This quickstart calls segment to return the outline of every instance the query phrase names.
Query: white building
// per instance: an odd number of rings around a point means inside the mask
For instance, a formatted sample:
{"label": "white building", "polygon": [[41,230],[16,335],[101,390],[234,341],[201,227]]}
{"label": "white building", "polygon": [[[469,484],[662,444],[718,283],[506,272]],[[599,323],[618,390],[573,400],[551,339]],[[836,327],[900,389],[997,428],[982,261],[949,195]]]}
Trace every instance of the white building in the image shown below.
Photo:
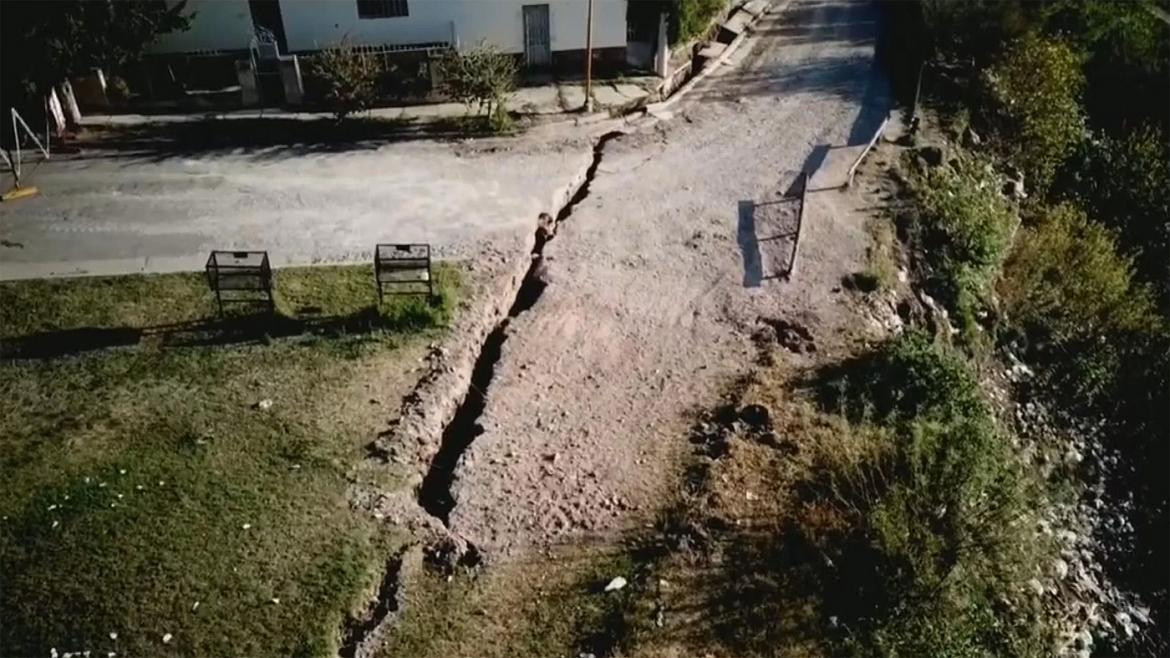
{"label": "white building", "polygon": [[[547,0],[539,4],[529,0],[188,0],[184,13],[192,16],[189,30],[163,36],[151,51],[157,54],[226,54],[248,50],[258,25],[274,32],[283,53],[305,53],[329,47],[347,38],[353,44],[388,50],[416,51],[450,47],[468,49],[484,41],[507,53],[519,54],[531,68],[574,66],[583,61],[586,44],[587,0]],[[618,65],[624,62],[627,33],[626,18],[627,0],[593,0],[593,44],[595,58]]]}

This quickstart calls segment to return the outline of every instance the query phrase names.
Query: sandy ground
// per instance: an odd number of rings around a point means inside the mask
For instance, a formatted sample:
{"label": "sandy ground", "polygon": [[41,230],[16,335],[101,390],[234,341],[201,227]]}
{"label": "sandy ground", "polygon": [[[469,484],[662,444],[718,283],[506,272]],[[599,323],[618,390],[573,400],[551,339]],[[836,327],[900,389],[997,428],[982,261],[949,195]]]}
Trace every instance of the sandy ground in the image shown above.
{"label": "sandy ground", "polygon": [[767,319],[788,318],[820,332],[834,332],[849,322],[848,299],[839,286],[843,276],[862,269],[868,239],[856,215],[837,211],[839,192],[810,193],[799,260],[791,281],[778,277],[786,268],[794,211],[786,198],[803,167],[814,167],[828,146],[865,143],[885,114],[889,101],[873,60],[877,10],[867,2],[801,0],[763,20],[754,39],[672,111],[674,118],[608,143],[589,196],[574,211],[545,250],[549,285],[533,308],[512,320],[480,423],[485,430],[472,444],[457,467],[450,528],[493,557],[591,534],[606,534],[639,522],[662,501],[664,484],[688,438],[689,412],[714,401],[721,389],[750,367]]}
{"label": "sandy ground", "polygon": [[376,242],[432,242],[442,257],[466,257],[480,254],[484,245],[501,239],[512,245],[515,235],[530,232],[538,212],[547,210],[555,193],[590,160],[590,143],[580,130],[551,138],[460,142],[419,141],[339,150],[287,147],[209,151],[185,154],[135,153],[97,150],[25,168],[27,179],[41,189],[39,197],[0,205],[0,279],[61,275],[201,270],[211,249],[243,248],[268,249],[274,265],[368,260]]}

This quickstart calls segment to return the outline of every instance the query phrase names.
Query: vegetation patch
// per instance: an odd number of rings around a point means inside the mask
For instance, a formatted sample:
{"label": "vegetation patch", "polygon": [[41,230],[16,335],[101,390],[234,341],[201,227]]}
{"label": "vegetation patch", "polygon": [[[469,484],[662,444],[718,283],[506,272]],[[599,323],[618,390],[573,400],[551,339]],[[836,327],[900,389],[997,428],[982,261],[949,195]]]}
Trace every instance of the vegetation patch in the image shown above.
{"label": "vegetation patch", "polygon": [[964,361],[917,333],[910,333],[829,375],[821,391],[828,408],[841,408],[849,418],[874,428],[851,434],[869,446],[839,455],[825,453],[811,486],[810,510],[833,510],[843,527],[824,530],[807,523],[808,540],[825,553],[829,583],[825,605],[843,620],[842,649],[887,655],[1042,655],[1053,646],[1051,632],[1042,621],[1038,600],[1026,590],[1025,583],[1040,572],[1054,551],[1031,530],[1042,492],[1019,466]]}
{"label": "vegetation patch", "polygon": [[928,266],[926,289],[939,298],[956,317],[965,337],[972,339],[977,329],[977,317],[981,310],[991,307],[990,287],[1009,248],[1018,223],[1018,216],[1002,194],[989,164],[978,160],[956,159],[955,166],[929,168],[912,178],[912,187],[918,206],[917,239],[922,258]]}
{"label": "vegetation patch", "polygon": [[1084,121],[1079,100],[1084,81],[1079,59],[1073,49],[1060,40],[1028,34],[1012,43],[988,71],[985,77],[988,101],[983,107],[990,113],[990,121],[1001,133],[998,145],[1008,159],[1023,169],[1035,190],[1046,190],[1059,167],[1083,137]]}
{"label": "vegetation patch", "polygon": [[[637,616],[624,614],[637,599],[633,559],[621,546],[585,546],[556,548],[546,554],[527,556],[517,561],[494,563],[482,570],[461,568],[450,574],[430,566],[422,570],[407,585],[403,610],[378,655],[387,658],[394,656],[466,656],[505,657],[518,656],[607,655],[627,641],[627,621]],[[604,587],[619,574],[631,581],[631,585],[607,593]]]}
{"label": "vegetation patch", "polygon": [[[99,345],[76,355],[61,344],[57,358],[6,358],[0,365],[0,469],[5,473],[0,490],[0,654],[48,655],[50,650],[125,655],[327,655],[335,653],[342,620],[374,582],[387,553],[402,540],[352,511],[346,503],[347,476],[364,455],[362,447],[385,424],[385,403],[411,388],[409,366],[446,324],[459,283],[454,269],[438,269],[439,303],[400,299],[376,308],[372,275],[366,267],[301,268],[275,271],[278,314],[217,319],[202,275],[182,274],[6,282],[0,285],[5,344],[35,335],[65,343],[82,327],[138,331],[141,339],[112,350]],[[362,324],[334,323],[338,318],[363,317]]]}
{"label": "vegetation patch", "polygon": [[1118,254],[1113,236],[1103,225],[1092,222],[1076,206],[1060,205],[1041,209],[1019,235],[997,287],[1007,318],[1024,332],[1031,356],[1053,369],[1053,374],[1074,397],[1091,400],[1109,393],[1127,342],[1150,333],[1160,324],[1149,289],[1134,282],[1132,260]]}

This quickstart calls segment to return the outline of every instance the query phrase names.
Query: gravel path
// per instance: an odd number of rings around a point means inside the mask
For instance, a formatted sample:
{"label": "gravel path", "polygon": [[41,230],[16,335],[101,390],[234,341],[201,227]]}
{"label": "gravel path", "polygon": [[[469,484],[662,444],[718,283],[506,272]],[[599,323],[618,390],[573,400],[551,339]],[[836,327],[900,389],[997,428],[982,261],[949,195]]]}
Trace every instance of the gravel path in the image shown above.
{"label": "gravel path", "polygon": [[861,269],[868,237],[854,214],[838,211],[839,192],[810,194],[799,268],[790,282],[773,276],[787,268],[788,237],[795,215],[793,202],[784,199],[802,170],[830,145],[865,142],[886,112],[887,99],[873,60],[877,14],[870,2],[794,2],[759,23],[756,37],[673,111],[674,118],[608,142],[589,194],[560,227],[559,234],[545,249],[547,287],[534,307],[512,320],[480,423],[483,429],[456,467],[450,527],[492,557],[639,524],[660,504],[677,455],[687,447],[688,413],[715,400],[720,390],[751,366],[763,318],[793,318],[823,336],[839,330],[853,318],[839,286],[842,276]]}

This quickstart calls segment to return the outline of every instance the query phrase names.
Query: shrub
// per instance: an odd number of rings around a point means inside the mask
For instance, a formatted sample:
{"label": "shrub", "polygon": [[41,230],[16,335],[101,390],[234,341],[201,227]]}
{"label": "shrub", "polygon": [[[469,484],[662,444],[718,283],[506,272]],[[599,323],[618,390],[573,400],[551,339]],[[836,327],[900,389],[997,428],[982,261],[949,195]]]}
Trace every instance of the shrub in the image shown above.
{"label": "shrub", "polygon": [[1079,59],[1072,49],[1062,41],[1030,34],[1016,41],[998,58],[985,77],[991,123],[1001,133],[1002,147],[1006,156],[1016,162],[1027,174],[1030,186],[1037,191],[1046,190],[1059,166],[1082,138],[1084,121],[1078,101],[1084,82]]}
{"label": "shrub", "polygon": [[878,437],[881,446],[866,459],[849,461],[826,457],[824,466],[831,483],[825,496],[853,519],[853,527],[841,536],[813,538],[839,568],[830,575],[832,585],[826,599],[832,613],[846,617],[846,652],[853,654],[966,656],[1044,654],[1053,641],[1039,622],[1039,604],[1020,590],[1050,555],[1051,546],[1034,538],[1027,522],[1041,492],[1016,461],[1004,436],[999,433],[972,372],[960,357],[934,344],[922,334],[909,333],[882,346],[877,352],[850,365],[827,389],[837,391],[845,408],[865,408],[885,432],[855,434]]}
{"label": "shrub", "polygon": [[493,47],[482,43],[476,49],[463,53],[452,50],[446,52],[437,63],[441,81],[441,87],[448,96],[469,106],[477,104],[477,112],[486,112],[490,127],[497,132],[507,129],[510,124],[506,107],[507,96],[516,86],[517,63],[512,56],[502,53]]}
{"label": "shrub", "polygon": [[929,337],[919,332],[908,332],[898,339],[885,344],[883,348],[829,373],[821,389],[821,400],[827,406],[841,411],[853,422],[871,421],[888,424],[918,417],[979,419],[983,422],[990,422],[978,386],[961,358],[934,345]]}
{"label": "shrub", "polygon": [[726,0],[678,0],[677,7],[678,33],[678,41],[684,42],[703,35],[711,21],[726,5]]}
{"label": "shrub", "polygon": [[1147,333],[1158,324],[1150,291],[1132,281],[1132,260],[1119,254],[1112,235],[1071,204],[1042,209],[1035,222],[1023,228],[997,286],[1008,319],[1024,330],[1037,348],[1035,354],[1045,356],[1069,390],[1079,396],[1091,398],[1104,394],[1118,367],[1121,347],[1135,336]]}
{"label": "shrub", "polygon": [[1118,332],[1138,330],[1149,326],[1153,319],[1153,306],[1148,291],[1132,282],[1132,260],[1119,254],[1113,236],[1101,225],[1088,220],[1082,211],[1068,203],[1041,210],[1035,222],[1024,227],[1006,264],[998,287],[1004,307],[1016,321],[1029,328],[1043,331],[1047,338],[1060,342],[1076,338],[1099,339]]}
{"label": "shrub", "polygon": [[343,121],[348,115],[371,108],[378,101],[379,81],[382,71],[377,58],[355,46],[347,38],[333,48],[321,51],[310,59],[310,71],[324,83],[326,101],[332,108],[338,121]]}
{"label": "shrub", "polygon": [[957,169],[942,167],[929,170],[913,184],[919,210],[918,239],[926,262],[930,268],[927,284],[969,332],[974,326],[976,308],[987,300],[988,285],[995,275],[1010,244],[1018,222],[1015,212],[1000,193],[998,184],[987,165],[975,162],[960,162]]}
{"label": "shrub", "polygon": [[1137,273],[1143,281],[1158,287],[1162,309],[1170,309],[1170,262],[1166,257],[1170,252],[1170,176],[1170,145],[1165,134],[1153,126],[1141,126],[1120,138],[1104,136],[1084,142],[1075,157],[1070,160],[1058,182],[1060,195],[1079,204],[1094,218],[1115,232],[1122,251],[1133,256]]}

